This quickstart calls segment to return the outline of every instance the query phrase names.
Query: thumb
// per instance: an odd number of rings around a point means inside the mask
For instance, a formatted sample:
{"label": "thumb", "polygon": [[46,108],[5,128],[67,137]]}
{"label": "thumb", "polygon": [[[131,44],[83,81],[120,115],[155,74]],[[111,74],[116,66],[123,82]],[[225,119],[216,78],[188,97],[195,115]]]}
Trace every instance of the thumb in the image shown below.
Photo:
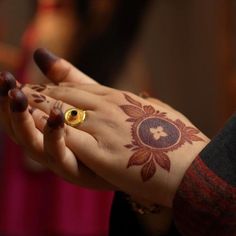
{"label": "thumb", "polygon": [[37,65],[45,76],[54,83],[65,82],[73,82],[81,84],[96,84],[97,82],[85,74],[80,71],[67,61],[63,59],[58,57],[51,52],[46,49],[42,48],[38,48],[34,53],[34,60]]}

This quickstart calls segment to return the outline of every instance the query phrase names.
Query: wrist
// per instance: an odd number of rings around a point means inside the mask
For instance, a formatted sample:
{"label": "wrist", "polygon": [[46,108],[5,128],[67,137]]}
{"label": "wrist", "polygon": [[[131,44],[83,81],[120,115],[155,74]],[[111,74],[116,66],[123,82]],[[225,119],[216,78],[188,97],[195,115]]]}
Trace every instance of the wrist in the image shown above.
{"label": "wrist", "polygon": [[144,188],[138,189],[135,194],[131,193],[132,198],[137,202],[146,207],[155,205],[159,205],[170,208],[172,207],[173,200],[175,195],[182,180],[187,170],[191,165],[194,160],[202,150],[209,142],[209,139],[203,134],[199,132],[199,136],[205,141],[200,142],[196,142],[191,144],[188,143],[184,145],[179,149],[169,153],[169,157],[171,161],[171,167],[169,172],[165,171],[160,168],[156,172],[155,177],[148,182],[143,185]]}
{"label": "wrist", "polygon": [[182,148],[174,153],[173,154],[172,159],[172,165],[173,167],[169,174],[168,183],[167,183],[165,188],[167,193],[166,196],[161,196],[163,197],[162,201],[165,206],[172,207],[174,197],[184,177],[186,172],[193,162],[198,155],[203,149],[210,141],[205,135],[201,134],[200,134],[204,140],[204,142],[200,142],[193,144],[187,144]]}

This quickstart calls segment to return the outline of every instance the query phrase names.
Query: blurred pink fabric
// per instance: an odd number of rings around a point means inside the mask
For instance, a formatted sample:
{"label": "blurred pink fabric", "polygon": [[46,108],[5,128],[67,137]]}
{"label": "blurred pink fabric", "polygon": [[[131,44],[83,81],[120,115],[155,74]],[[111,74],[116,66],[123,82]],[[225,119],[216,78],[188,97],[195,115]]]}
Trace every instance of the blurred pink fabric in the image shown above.
{"label": "blurred pink fabric", "polygon": [[41,235],[82,236],[104,236],[108,234],[109,216],[113,193],[109,192],[102,192],[89,190],[75,186],[64,181],[47,171],[39,172],[33,172],[25,168],[22,161],[23,155],[20,149],[9,140],[7,140],[5,163],[3,170],[4,177],[0,197],[0,234],[6,236],[36,236]]}

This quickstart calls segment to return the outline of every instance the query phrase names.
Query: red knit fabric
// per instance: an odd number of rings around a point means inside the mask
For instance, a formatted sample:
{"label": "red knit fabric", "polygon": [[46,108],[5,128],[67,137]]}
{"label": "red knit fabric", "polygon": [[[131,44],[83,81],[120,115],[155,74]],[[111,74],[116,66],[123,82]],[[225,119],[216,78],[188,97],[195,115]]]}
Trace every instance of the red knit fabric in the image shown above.
{"label": "red knit fabric", "polygon": [[208,168],[200,157],[197,157],[186,173],[179,188],[174,200],[174,206],[173,204],[175,224],[182,235],[195,236],[203,235],[226,236],[236,235],[236,189],[220,178],[212,171]]}

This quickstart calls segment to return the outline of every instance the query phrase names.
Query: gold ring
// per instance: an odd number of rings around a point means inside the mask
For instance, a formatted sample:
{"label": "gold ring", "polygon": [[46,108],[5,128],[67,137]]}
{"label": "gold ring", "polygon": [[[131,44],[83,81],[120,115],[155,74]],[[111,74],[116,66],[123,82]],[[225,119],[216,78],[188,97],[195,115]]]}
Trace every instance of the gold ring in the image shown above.
{"label": "gold ring", "polygon": [[64,115],[65,119],[65,123],[70,126],[75,127],[80,124],[84,122],[86,117],[86,111],[79,109],[75,108],[71,108],[66,111],[65,111]]}

